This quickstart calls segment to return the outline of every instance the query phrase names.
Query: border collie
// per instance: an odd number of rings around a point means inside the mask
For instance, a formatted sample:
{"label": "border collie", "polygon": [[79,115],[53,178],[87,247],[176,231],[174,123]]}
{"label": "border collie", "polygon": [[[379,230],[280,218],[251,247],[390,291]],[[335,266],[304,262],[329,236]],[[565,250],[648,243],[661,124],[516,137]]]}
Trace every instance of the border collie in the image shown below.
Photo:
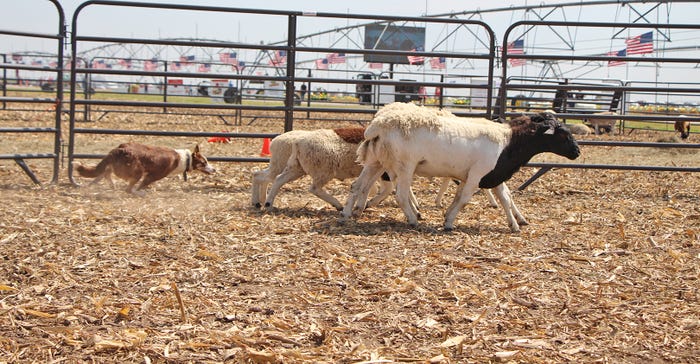
{"label": "border collie", "polygon": [[215,169],[209,164],[207,158],[200,152],[198,144],[193,151],[185,149],[175,149],[164,147],[152,146],[136,143],[124,143],[113,149],[94,167],[86,166],[74,162],[75,169],[81,177],[95,178],[89,185],[95,184],[104,178],[114,189],[114,183],[111,178],[111,173],[128,182],[127,192],[141,196],[146,193],[142,190],[154,182],[171,175],[182,174],[184,179],[187,180],[187,173],[191,171],[200,171],[206,174],[214,173]]}

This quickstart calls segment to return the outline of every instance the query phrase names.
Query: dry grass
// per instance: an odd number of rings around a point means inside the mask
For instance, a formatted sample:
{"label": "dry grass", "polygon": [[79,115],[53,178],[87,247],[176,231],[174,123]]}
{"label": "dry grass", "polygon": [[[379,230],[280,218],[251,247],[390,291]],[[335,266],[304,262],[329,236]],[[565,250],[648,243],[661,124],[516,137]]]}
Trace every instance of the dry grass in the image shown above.
{"label": "dry grass", "polygon": [[[307,180],[292,184],[280,194],[276,210],[266,214],[249,208],[251,172],[265,165],[219,163],[217,176],[191,175],[187,183],[176,177],[157,182],[143,199],[104,187],[78,188],[68,185],[64,170],[58,185],[34,186],[13,162],[0,163],[0,290],[0,362],[112,362],[353,363],[420,362],[451,363],[515,362],[692,363],[700,358],[700,309],[698,285],[700,270],[700,184],[693,174],[575,170],[554,170],[514,197],[530,222],[519,235],[510,233],[501,210],[489,208],[482,193],[458,216],[454,233],[441,232],[443,211],[432,206],[438,182],[418,178],[414,187],[423,206],[423,222],[411,229],[392,200],[366,212],[360,219],[340,225],[337,212],[305,191]],[[696,165],[696,153],[584,147],[581,162],[627,161],[648,158],[650,162]],[[182,143],[200,142],[208,154],[257,156],[260,140],[235,141],[230,144],[207,144],[203,138]],[[128,117],[131,126],[174,128],[148,116],[113,115],[96,126],[109,128],[113,119]],[[90,138],[79,146],[87,152],[105,151],[116,145],[115,138]],[[192,122],[186,127],[214,131],[224,129],[216,120]],[[526,167],[508,184],[514,189],[535,171]],[[51,171],[40,161],[28,162],[44,181]],[[329,188],[340,197],[347,193],[349,181],[332,183]],[[654,141],[659,135],[596,136]],[[25,137],[3,137],[3,149],[26,141]],[[154,140],[163,145],[182,141]]]}

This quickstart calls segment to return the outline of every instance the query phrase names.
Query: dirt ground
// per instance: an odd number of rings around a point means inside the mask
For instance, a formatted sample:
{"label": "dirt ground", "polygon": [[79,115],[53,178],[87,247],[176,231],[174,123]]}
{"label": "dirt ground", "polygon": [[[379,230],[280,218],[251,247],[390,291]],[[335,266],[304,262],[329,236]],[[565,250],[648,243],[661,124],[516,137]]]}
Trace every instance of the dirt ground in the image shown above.
{"label": "dirt ground", "polygon": [[[444,210],[433,203],[439,182],[417,177],[413,187],[421,204],[423,219],[415,229],[407,225],[393,198],[352,221],[339,223],[339,213],[307,191],[308,178],[287,185],[278,197],[276,209],[266,213],[250,208],[251,173],[267,166],[263,163],[217,163],[218,174],[210,176],[191,174],[187,182],[176,176],[157,182],[142,199],[104,186],[76,187],[68,182],[64,163],[58,183],[35,186],[13,161],[0,161],[0,299],[0,363],[48,362],[343,363],[477,363],[494,362],[517,363],[696,363],[700,357],[700,180],[693,173],[563,169],[550,171],[523,191],[514,192],[514,199],[531,223],[518,234],[510,233],[502,210],[489,207],[482,192],[458,215],[454,232],[442,232]],[[697,151],[583,146],[579,163],[617,163],[697,166]],[[86,123],[80,127],[134,127],[221,131],[225,127],[213,120],[203,121],[111,114],[98,123]],[[152,139],[160,145],[199,143],[207,155],[258,156],[261,143],[258,138],[223,144],[206,143],[206,138]],[[105,152],[120,142],[150,138],[88,136],[79,138],[80,152]],[[4,135],[0,154],[23,149],[25,143],[45,144],[48,137],[22,135]],[[579,139],[654,141],[670,133],[635,132],[624,136],[586,136]],[[34,159],[28,163],[42,181],[50,180],[50,165]],[[0,115],[3,125],[29,123],[35,116]],[[351,180],[329,184],[330,192],[344,200]],[[508,184],[514,190],[536,171],[525,167]],[[547,154],[537,160],[560,160]]]}

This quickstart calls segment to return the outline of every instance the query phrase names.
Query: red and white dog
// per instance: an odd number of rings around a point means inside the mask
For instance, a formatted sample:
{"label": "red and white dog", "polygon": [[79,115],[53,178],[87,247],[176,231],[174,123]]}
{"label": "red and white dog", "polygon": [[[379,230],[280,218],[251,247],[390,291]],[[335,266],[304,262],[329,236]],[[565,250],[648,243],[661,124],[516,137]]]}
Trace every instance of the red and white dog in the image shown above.
{"label": "red and white dog", "polygon": [[76,170],[82,177],[95,178],[90,184],[95,184],[105,178],[114,189],[114,183],[111,178],[111,173],[128,182],[127,192],[142,196],[146,192],[140,191],[154,182],[171,175],[182,174],[185,180],[189,171],[200,171],[207,174],[215,173],[215,169],[209,164],[207,158],[200,153],[198,144],[193,151],[185,149],[174,149],[165,147],[151,146],[135,143],[124,143],[113,149],[94,167],[84,166],[78,163],[74,163]]}

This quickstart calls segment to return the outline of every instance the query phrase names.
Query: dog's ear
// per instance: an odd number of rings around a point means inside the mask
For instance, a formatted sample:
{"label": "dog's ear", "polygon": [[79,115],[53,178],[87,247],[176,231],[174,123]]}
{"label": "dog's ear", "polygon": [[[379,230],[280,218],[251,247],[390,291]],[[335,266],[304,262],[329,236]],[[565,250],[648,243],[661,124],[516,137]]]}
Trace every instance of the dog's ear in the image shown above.
{"label": "dog's ear", "polygon": [[199,146],[199,144],[196,144],[193,152],[195,154],[200,153]]}

